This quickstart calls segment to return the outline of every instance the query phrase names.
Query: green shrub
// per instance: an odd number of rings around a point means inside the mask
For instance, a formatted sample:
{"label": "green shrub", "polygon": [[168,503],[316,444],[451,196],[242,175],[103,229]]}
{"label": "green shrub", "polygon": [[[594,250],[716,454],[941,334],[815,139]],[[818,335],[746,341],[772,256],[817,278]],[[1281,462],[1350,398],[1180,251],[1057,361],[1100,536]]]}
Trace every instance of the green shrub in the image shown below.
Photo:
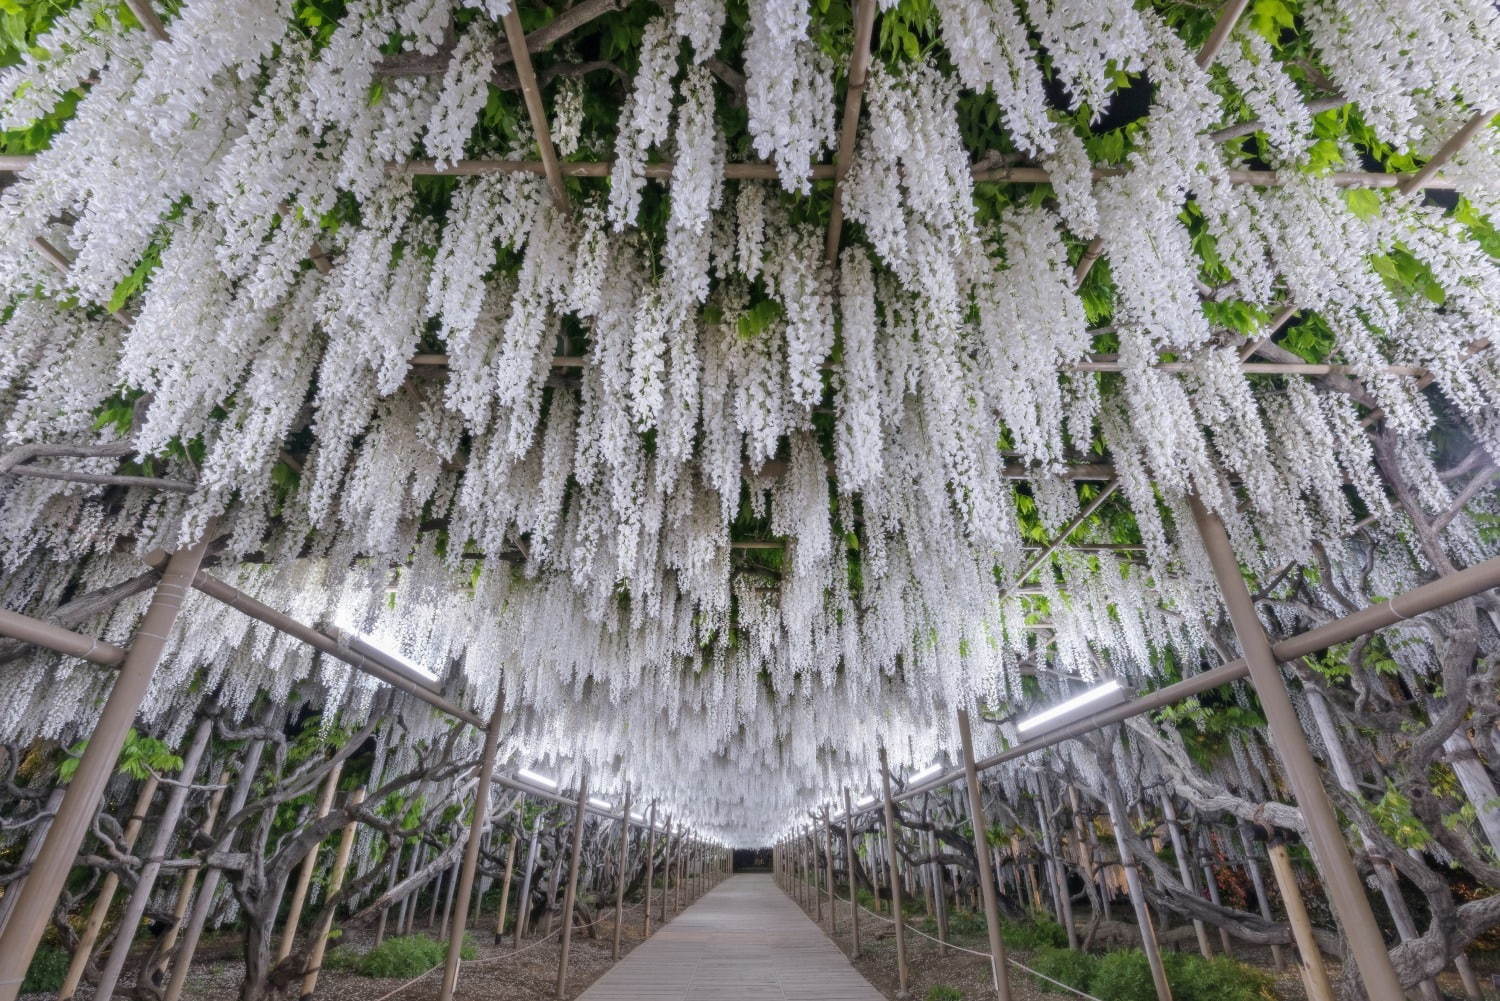
{"label": "green shrub", "polygon": [[[1113,951],[1101,957],[1091,982],[1090,993],[1108,1001],[1156,1001],[1157,997],[1147,958],[1139,949]],[[1175,1001],[1190,1001],[1186,997]]]}
{"label": "green shrub", "polygon": [[42,946],[36,951],[20,988],[20,993],[56,993],[61,987],[70,963],[70,955],[63,950],[52,946]]}
{"label": "green shrub", "polygon": [[926,994],[926,1001],[963,1001],[964,995],[960,990],[946,985],[933,985]]}
{"label": "green shrub", "polygon": [[1163,958],[1175,1001],[1275,1001],[1274,979],[1269,974],[1227,957],[1204,958],[1196,954],[1169,954]]}
{"label": "green shrub", "polygon": [[[1099,962],[1098,958],[1090,954],[1064,948],[1046,947],[1039,950],[1028,959],[1028,964],[1040,973],[1080,991],[1090,991]],[[1063,993],[1056,985],[1035,977],[1039,986],[1044,990]]]}
{"label": "green shrub", "polygon": [[948,916],[949,931],[956,936],[984,936],[987,932],[985,921],[983,914],[971,910],[954,908]]}
{"label": "green shrub", "polygon": [[1067,946],[1066,930],[1059,924],[1049,918],[1039,916],[1027,921],[1003,923],[1001,933],[1004,944],[1009,948],[1024,951],[1030,951],[1045,948],[1062,948]]}
{"label": "green shrub", "polygon": [[[424,935],[412,935],[387,939],[379,946],[359,956],[353,965],[355,972],[368,977],[390,979],[415,977],[443,963],[446,957],[447,944]],[[467,934],[460,954],[463,959],[470,960],[476,956],[474,945]]]}

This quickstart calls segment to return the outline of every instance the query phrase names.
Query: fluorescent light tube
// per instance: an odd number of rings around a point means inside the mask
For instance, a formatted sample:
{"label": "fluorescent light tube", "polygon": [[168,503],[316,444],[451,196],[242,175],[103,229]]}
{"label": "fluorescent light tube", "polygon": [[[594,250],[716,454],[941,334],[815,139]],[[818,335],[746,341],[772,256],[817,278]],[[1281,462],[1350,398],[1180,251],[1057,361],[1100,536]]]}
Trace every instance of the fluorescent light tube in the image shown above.
{"label": "fluorescent light tube", "polygon": [[919,783],[927,779],[938,775],[942,770],[942,766],[937,762],[920,772],[910,776],[907,780],[908,783]]}
{"label": "fluorescent light tube", "polygon": [[1066,717],[1091,708],[1103,708],[1103,704],[1123,701],[1123,691],[1119,682],[1111,680],[1020,721],[1015,725],[1019,733],[1033,731],[1063,722]]}
{"label": "fluorescent light tube", "polygon": [[557,781],[547,777],[528,769],[523,768],[518,771],[518,777],[533,784],[554,789],[558,787]]}

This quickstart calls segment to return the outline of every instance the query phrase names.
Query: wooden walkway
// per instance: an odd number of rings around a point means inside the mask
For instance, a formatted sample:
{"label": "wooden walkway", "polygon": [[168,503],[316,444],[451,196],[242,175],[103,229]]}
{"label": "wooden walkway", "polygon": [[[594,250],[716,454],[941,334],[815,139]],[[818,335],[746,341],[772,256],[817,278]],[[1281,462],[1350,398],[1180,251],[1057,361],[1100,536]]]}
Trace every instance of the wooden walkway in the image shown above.
{"label": "wooden walkway", "polygon": [[729,877],[632,951],[581,995],[579,1001],[704,1001],[884,1001],[884,997],[852,967],[843,953],[774,883],[772,876],[747,874]]}

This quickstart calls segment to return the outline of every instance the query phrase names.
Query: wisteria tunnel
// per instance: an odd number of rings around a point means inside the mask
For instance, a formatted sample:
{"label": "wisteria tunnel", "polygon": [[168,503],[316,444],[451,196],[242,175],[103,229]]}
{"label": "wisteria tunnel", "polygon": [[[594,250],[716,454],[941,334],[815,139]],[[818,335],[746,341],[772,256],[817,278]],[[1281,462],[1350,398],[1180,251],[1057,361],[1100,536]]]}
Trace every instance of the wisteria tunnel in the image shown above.
{"label": "wisteria tunnel", "polygon": [[0,1001],[440,1001],[494,999],[801,1001],[1385,1001],[1500,1000],[1500,4],[1474,0],[0,0]]}

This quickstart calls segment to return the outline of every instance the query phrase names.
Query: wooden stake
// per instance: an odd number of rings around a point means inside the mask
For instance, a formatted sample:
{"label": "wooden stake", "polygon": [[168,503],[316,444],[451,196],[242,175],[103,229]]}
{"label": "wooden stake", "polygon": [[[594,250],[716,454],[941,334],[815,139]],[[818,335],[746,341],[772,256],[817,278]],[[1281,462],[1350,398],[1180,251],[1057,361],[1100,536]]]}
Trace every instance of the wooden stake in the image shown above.
{"label": "wooden stake", "polygon": [[[334,909],[325,904],[326,913],[316,933],[313,946],[309,954],[301,987],[300,996],[305,999],[314,993],[334,918]],[[342,887],[347,870],[357,828],[357,820],[351,819],[342,830],[334,862],[325,893],[325,900],[331,901]],[[365,789],[359,788],[351,794],[349,802],[350,806],[358,806],[365,799]]]}
{"label": "wooden stake", "polygon": [[891,780],[887,754],[883,745],[879,750],[879,757],[884,798],[883,807],[887,838],[888,858],[891,872],[892,914],[894,922],[898,972],[898,998],[909,998],[909,978],[906,951],[904,919],[895,832],[894,804],[891,795]]}
{"label": "wooden stake", "polygon": [[[294,943],[302,911],[310,884],[317,867],[321,844],[311,847],[300,868],[298,878],[289,906],[287,919],[275,958],[278,963],[289,955]],[[342,762],[337,762],[327,775],[316,806],[315,819],[325,818],[330,810],[342,769]]]}
{"label": "wooden stake", "polygon": [[625,788],[623,799],[618,868],[616,879],[616,892],[614,929],[612,943],[612,960],[618,961],[620,954],[623,919],[623,903],[628,871],[630,824],[631,791],[628,783]]}
{"label": "wooden stake", "polygon": [[1010,994],[1006,956],[1001,930],[995,874],[991,867],[991,859],[987,834],[989,826],[983,807],[982,797],[974,755],[971,730],[967,710],[959,709],[957,719],[965,777],[965,785],[987,932],[993,985],[998,1001],[1008,1001]]}
{"label": "wooden stake", "polygon": [[1335,996],[1319,948],[1313,935],[1311,922],[1284,843],[1278,839],[1268,844],[1268,852],[1274,877],[1278,885],[1297,946],[1302,977],[1309,1001],[1334,1001]]}
{"label": "wooden stake", "polygon": [[846,814],[845,825],[845,845],[847,881],[850,898],[851,944],[851,954],[855,957],[860,956],[859,915],[859,907],[857,897],[858,889],[854,874],[855,856],[853,842],[853,814],[849,790],[845,786],[843,793]]}
{"label": "wooden stake", "polygon": [[555,995],[559,1000],[565,997],[573,918],[573,910],[576,896],[583,830],[586,817],[587,801],[588,775],[586,766],[581,773],[577,804],[572,833],[568,879],[564,896],[559,966]]}
{"label": "wooden stake", "polygon": [[[87,922],[76,946],[66,975],[57,995],[58,1001],[70,1001],[80,982],[118,887],[120,876],[112,871],[104,878]],[[142,828],[145,816],[158,786],[158,777],[153,772],[143,783],[123,832],[120,850],[127,855],[131,852]]]}
{"label": "wooden stake", "polygon": [[496,762],[504,705],[503,692],[499,697],[486,729],[480,757],[475,770],[476,783],[473,808],[467,835],[449,937],[439,1001],[451,1001],[456,988],[469,904],[482,840],[490,819],[491,781]]}

